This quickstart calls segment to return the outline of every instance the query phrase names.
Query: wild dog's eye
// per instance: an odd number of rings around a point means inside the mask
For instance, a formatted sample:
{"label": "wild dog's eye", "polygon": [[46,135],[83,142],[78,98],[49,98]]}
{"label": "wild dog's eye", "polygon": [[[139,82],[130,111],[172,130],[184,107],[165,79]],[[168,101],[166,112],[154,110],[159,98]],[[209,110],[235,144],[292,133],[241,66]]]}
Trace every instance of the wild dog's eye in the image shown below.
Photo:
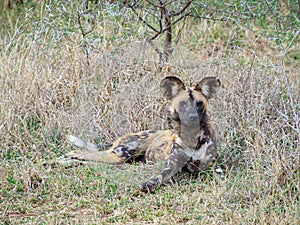
{"label": "wild dog's eye", "polygon": [[198,108],[202,108],[203,106],[203,102],[201,101],[197,101],[196,104],[197,109]]}
{"label": "wild dog's eye", "polygon": [[186,102],[184,101],[180,101],[180,103],[179,103],[181,107],[185,107],[186,106]]}

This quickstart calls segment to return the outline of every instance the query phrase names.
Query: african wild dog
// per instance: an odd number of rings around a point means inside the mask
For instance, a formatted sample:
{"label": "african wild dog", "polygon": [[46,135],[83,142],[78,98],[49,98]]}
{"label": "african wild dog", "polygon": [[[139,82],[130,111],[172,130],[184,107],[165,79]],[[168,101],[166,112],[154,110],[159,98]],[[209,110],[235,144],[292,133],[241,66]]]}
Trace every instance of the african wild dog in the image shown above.
{"label": "african wild dog", "polygon": [[103,145],[92,144],[70,135],[67,138],[70,142],[78,146],[87,148],[90,151],[72,151],[65,156],[69,159],[73,159],[117,164],[134,161],[155,162],[162,160],[167,160],[167,165],[160,174],[154,177],[149,181],[142,184],[141,191],[152,191],[159,185],[168,182],[172,176],[182,169],[184,169],[192,173],[198,172],[206,169],[213,165],[217,156],[216,143],[210,121],[207,114],[208,100],[214,96],[220,86],[220,81],[215,77],[207,77],[203,79],[193,87],[187,88],[179,78],[171,76],[162,80],[160,87],[162,93],[166,99],[170,100],[171,104],[170,111],[171,117],[177,124],[176,130],[166,130],[162,131],[150,130],[130,134],[123,136],[116,140],[114,144],[109,147],[104,151],[99,151]]}

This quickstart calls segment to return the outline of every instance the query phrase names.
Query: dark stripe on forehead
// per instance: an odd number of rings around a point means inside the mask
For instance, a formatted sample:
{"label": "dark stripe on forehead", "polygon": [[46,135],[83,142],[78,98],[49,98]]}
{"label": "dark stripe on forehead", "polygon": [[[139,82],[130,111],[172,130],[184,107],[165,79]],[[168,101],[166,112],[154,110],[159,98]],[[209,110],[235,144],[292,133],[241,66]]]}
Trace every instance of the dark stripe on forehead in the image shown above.
{"label": "dark stripe on forehead", "polygon": [[190,89],[188,89],[188,94],[191,100],[194,101],[194,97],[192,93],[192,90]]}

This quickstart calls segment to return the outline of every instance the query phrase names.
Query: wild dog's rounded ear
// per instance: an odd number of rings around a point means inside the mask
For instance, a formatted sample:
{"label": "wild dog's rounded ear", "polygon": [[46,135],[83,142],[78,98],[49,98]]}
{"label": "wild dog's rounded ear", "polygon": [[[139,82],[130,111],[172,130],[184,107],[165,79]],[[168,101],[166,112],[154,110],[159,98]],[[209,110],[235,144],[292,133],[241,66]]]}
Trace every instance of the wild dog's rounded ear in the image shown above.
{"label": "wild dog's rounded ear", "polygon": [[183,82],[178,78],[174,76],[168,76],[161,81],[160,86],[161,93],[163,94],[166,99],[170,100],[180,92],[178,91],[185,90],[185,86]]}
{"label": "wild dog's rounded ear", "polygon": [[220,80],[216,77],[206,77],[200,81],[196,86],[194,90],[202,92],[206,97],[208,99],[214,97],[218,90],[221,85],[221,84]]}

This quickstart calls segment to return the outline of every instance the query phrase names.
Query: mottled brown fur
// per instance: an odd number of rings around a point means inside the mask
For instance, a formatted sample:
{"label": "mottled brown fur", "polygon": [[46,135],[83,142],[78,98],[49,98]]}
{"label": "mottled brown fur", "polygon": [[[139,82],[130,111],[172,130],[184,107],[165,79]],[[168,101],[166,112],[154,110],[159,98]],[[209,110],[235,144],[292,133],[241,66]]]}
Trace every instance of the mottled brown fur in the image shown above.
{"label": "mottled brown fur", "polygon": [[193,87],[186,88],[183,82],[177,77],[167,77],[162,80],[160,87],[162,94],[171,102],[170,112],[171,118],[178,124],[174,130],[166,130],[162,131],[150,130],[125,135],[116,140],[106,151],[98,151],[102,146],[89,143],[72,136],[68,136],[68,140],[78,146],[87,148],[89,150],[78,150],[68,153],[65,157],[72,159],[111,163],[116,164],[135,161],[150,162],[155,162],[163,160],[167,160],[167,165],[160,174],[149,181],[142,184],[141,190],[146,191],[152,191],[159,185],[168,182],[172,176],[182,169],[195,173],[206,169],[213,165],[217,156],[216,143],[213,132],[207,112],[209,98],[213,97],[220,86],[220,81],[214,77],[207,77],[202,80]]}

